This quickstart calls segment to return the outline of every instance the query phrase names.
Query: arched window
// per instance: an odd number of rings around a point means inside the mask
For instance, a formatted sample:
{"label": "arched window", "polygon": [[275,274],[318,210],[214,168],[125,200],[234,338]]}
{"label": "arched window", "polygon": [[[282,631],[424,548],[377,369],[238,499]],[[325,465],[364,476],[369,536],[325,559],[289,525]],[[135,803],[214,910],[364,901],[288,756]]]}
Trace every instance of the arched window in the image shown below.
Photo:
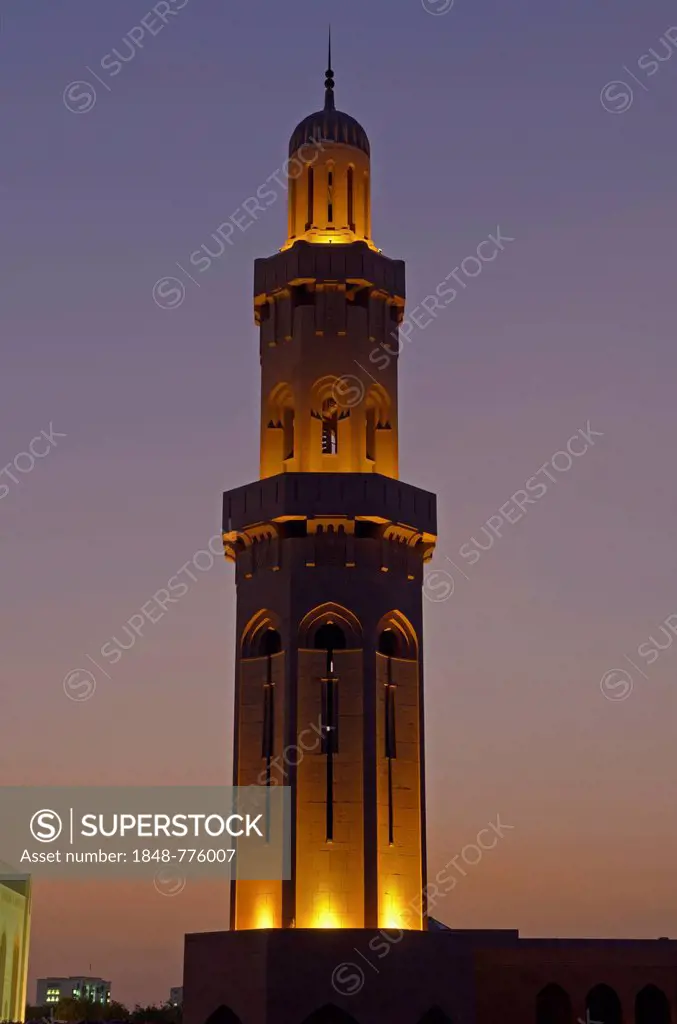
{"label": "arched window", "polygon": [[314,171],[312,167],[309,167],[307,177],[307,188],[308,192],[307,201],[307,217],[306,230],[309,230],[313,226],[314,212]]}
{"label": "arched window", "polygon": [[620,1000],[614,989],[604,984],[600,984],[593,988],[588,994],[586,1001],[586,1010],[591,1021],[602,1021],[606,1024],[622,1024],[622,1010]]}
{"label": "arched window", "polygon": [[279,630],[280,626],[280,619],[275,613],[267,609],[261,609],[253,615],[243,630],[241,642],[242,657],[245,659],[260,658],[278,653],[282,648]]}
{"label": "arched window", "polygon": [[346,647],[346,641],[344,632],[339,626],[332,622],[327,622],[319,627],[314,638],[314,645],[315,649],[324,650],[331,652],[338,650],[344,650]]}
{"label": "arched window", "polygon": [[267,405],[268,429],[272,431],[282,431],[282,459],[286,460],[294,457],[295,440],[294,436],[295,430],[294,398],[290,385],[284,381],[274,387],[270,393]]}
{"label": "arched window", "polygon": [[322,402],[322,455],[335,455],[338,451],[338,406],[334,397],[329,397]]}
{"label": "arched window", "polygon": [[[317,649],[327,650],[326,646],[318,646],[315,639],[317,634],[324,625],[337,625],[345,641],[344,649],[335,645],[333,650],[346,649],[354,650],[362,647],[362,628],[360,622],[353,613],[343,606],[333,602],[326,602],[308,611],[299,624],[298,641],[299,648],[304,650]],[[331,637],[339,637],[332,630]],[[327,635],[323,633],[319,642]]]}
{"label": "arched window", "polygon": [[648,985],[638,993],[635,1003],[635,1024],[671,1024],[671,1015],[669,1002],[664,992],[654,985]]}
{"label": "arched window", "polygon": [[375,461],[377,454],[377,437],[379,431],[390,429],[390,401],[387,391],[380,384],[373,384],[366,395],[365,404],[366,409],[365,414],[366,438],[365,452],[368,459]]}
{"label": "arched window", "polygon": [[418,646],[416,633],[411,623],[401,611],[395,609],[385,615],[379,622],[377,635],[378,639],[377,649],[380,654],[393,658],[412,660],[417,659]]}
{"label": "arched window", "polygon": [[391,627],[388,627],[380,633],[378,644],[378,652],[388,657],[399,657],[401,647],[398,636]]}
{"label": "arched window", "polygon": [[242,642],[242,659],[256,659],[262,662],[260,673],[257,666],[255,683],[260,678],[262,710],[261,755],[266,764],[266,778],[265,785],[271,785],[271,764],[274,753],[275,723],[275,682],[273,668],[273,658],[281,652],[282,648],[281,634],[278,630],[279,617],[263,608],[253,616],[243,631]]}
{"label": "arched window", "polygon": [[265,632],[261,634],[259,644],[259,656],[264,656],[269,657],[280,652],[282,648],[281,638],[279,632],[272,627],[268,627]]}
{"label": "arched window", "polygon": [[354,171],[352,166],[349,166],[347,173],[347,213],[348,225],[351,231],[355,232],[354,213]]}
{"label": "arched window", "polygon": [[536,1024],[572,1024],[573,1019],[572,1006],[570,999],[566,991],[556,984],[550,984],[539,992],[536,1001]]}

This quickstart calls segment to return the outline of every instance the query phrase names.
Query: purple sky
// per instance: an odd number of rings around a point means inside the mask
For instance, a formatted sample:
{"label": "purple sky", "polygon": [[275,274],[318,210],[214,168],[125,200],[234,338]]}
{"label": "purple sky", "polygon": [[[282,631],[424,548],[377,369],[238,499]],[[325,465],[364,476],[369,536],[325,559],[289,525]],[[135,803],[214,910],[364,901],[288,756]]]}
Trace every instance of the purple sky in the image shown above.
{"label": "purple sky", "polygon": [[[61,680],[87,662],[219,530],[220,491],[252,480],[258,473],[258,349],[252,314],[253,259],[273,253],[285,239],[283,195],[192,285],[178,309],[158,308],[152,285],[178,268],[283,163],[292,127],[321,104],[327,21],[333,19],[337,104],[364,124],[372,144],[374,239],[387,255],[407,260],[409,311],[498,228],[514,239],[427,329],[414,331],[400,363],[401,477],[438,494],[439,546],[433,569],[454,575],[454,594],[425,604],[429,861],[433,875],[498,814],[514,828],[434,912],[458,927],[518,927],[527,935],[677,935],[674,715],[677,710],[677,642],[650,665],[636,650],[677,609],[675,429],[675,141],[677,54],[659,40],[677,20],[672,1],[460,0],[436,17],[417,0],[190,1],[113,78],[99,64],[152,7],[150,0],[5,2],[0,33],[2,264],[2,420],[0,465],[7,465],[44,429],[68,435],[16,483],[0,475],[0,613],[3,621],[0,775],[8,784],[219,783],[230,780],[234,591],[232,570],[219,562],[104,676],[90,701],[67,700]],[[116,998],[161,1001],[181,978],[183,932],[226,926],[226,890],[195,885],[171,900],[144,886],[42,884],[36,886],[31,976],[88,971],[112,978]],[[458,551],[586,422],[603,435],[554,484],[472,567]],[[88,113],[71,113],[63,102],[64,89],[79,79],[95,84],[98,101]],[[617,667],[635,676],[628,699],[605,699],[599,679]],[[628,682],[610,679],[606,696],[621,697]],[[430,579],[430,597],[444,595],[439,575]],[[650,47],[666,60],[651,66]]]}

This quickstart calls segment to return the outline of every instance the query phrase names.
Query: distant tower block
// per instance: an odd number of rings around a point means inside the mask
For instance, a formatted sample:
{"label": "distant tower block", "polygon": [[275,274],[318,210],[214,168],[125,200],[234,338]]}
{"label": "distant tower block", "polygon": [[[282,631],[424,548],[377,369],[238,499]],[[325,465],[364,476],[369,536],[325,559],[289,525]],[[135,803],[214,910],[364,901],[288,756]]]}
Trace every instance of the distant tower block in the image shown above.
{"label": "distant tower block", "polygon": [[260,332],[261,378],[261,480],[224,494],[225,554],[237,564],[237,643],[234,784],[290,785],[293,817],[293,878],[284,882],[235,881],[232,888],[231,927],[237,930],[264,928],[426,928],[420,896],[425,884],[422,621],[422,573],[436,541],[435,496],[398,480],[397,356],[370,362],[370,354],[396,337],[406,304],[404,263],[383,257],[371,239],[370,145],[363,127],[335,107],[331,57],[326,77],[324,109],[300,122],[290,143],[289,236],[278,255],[256,261],[254,309]]}

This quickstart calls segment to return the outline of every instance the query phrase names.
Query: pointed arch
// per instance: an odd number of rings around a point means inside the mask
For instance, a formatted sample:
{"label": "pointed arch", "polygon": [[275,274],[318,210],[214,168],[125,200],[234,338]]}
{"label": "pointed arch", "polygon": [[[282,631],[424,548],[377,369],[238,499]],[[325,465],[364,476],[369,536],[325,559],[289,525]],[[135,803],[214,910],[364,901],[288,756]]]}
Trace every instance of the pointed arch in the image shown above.
{"label": "pointed arch", "polygon": [[291,386],[286,382],[280,382],[270,392],[266,405],[266,421],[268,429],[279,430],[283,431],[282,452],[282,458],[285,460],[294,457],[295,402]]}
{"label": "pointed arch", "polygon": [[433,1006],[419,1018],[418,1024],[453,1024],[452,1018],[448,1015],[438,1006]]}
{"label": "pointed arch", "polygon": [[302,1024],[357,1024],[357,1021],[345,1011],[333,1004],[326,1004],[305,1018]]}
{"label": "pointed arch", "polygon": [[376,446],[377,430],[391,430],[390,414],[391,404],[389,395],[382,385],[375,383],[369,388],[365,400],[366,451],[366,458],[376,460]]}
{"label": "pointed arch", "polygon": [[561,987],[555,983],[545,986],[538,994],[536,1000],[536,1024],[573,1024],[573,1009],[569,994]]}
{"label": "pointed arch", "polygon": [[[327,402],[334,402],[340,409],[340,415],[342,419],[349,413],[350,409],[356,402],[346,400],[345,389],[345,377],[334,375],[325,375],[314,382],[310,391],[312,413],[316,416],[321,416],[323,408]],[[361,393],[359,397],[363,398]]]}
{"label": "pointed arch", "polygon": [[668,999],[664,992],[655,985],[649,984],[637,994],[635,1002],[635,1024],[671,1024],[671,1013]]}
{"label": "pointed arch", "polygon": [[393,609],[382,617],[377,627],[377,648],[380,653],[407,660],[415,660],[418,656],[418,639],[414,627],[404,614],[397,609]]}
{"label": "pointed arch", "polygon": [[389,417],[391,408],[391,399],[386,389],[380,384],[375,382],[370,387],[365,398],[365,404],[367,408],[373,407],[377,409],[380,421],[385,424]]}
{"label": "pointed arch", "polygon": [[345,649],[359,649],[362,645],[362,627],[357,617],[350,611],[344,607],[332,602],[327,602],[312,609],[304,617],[299,625],[299,647],[303,649],[313,649],[316,645],[316,636],[321,629],[326,626],[334,626],[341,630],[345,639]]}
{"label": "pointed arch", "polygon": [[240,1018],[228,1007],[224,1005],[221,1005],[206,1019],[205,1024],[242,1024]]}
{"label": "pointed arch", "polygon": [[267,609],[261,609],[252,616],[242,632],[241,645],[242,658],[255,658],[277,653],[282,649],[281,634],[281,620],[277,614]]}
{"label": "pointed arch", "polygon": [[622,1024],[622,1009],[620,1000],[614,989],[605,984],[599,984],[590,990],[586,998],[586,1009],[590,1019],[602,1021],[606,1024]]}

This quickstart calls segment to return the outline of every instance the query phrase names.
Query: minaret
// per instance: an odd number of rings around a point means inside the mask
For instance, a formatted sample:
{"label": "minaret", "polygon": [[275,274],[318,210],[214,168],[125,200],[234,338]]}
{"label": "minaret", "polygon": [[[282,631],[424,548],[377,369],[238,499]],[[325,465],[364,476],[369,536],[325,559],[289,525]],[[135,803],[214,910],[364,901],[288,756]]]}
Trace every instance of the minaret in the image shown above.
{"label": "minaret", "polygon": [[279,253],[255,264],[254,311],[260,331],[261,383],[261,480],[225,493],[223,529],[226,556],[235,562],[237,591],[234,785],[289,785],[292,805],[292,879],[281,882],[236,880],[231,891],[231,927],[238,930],[262,928],[426,928],[420,896],[425,886],[425,832],[422,625],[422,574],[436,541],[435,496],[398,480],[397,356],[370,362],[370,355],[395,337],[405,309],[404,263],[383,256],[371,238],[370,145],[362,125],[336,108],[330,43],[324,107],[298,124],[289,141],[289,234]]}

